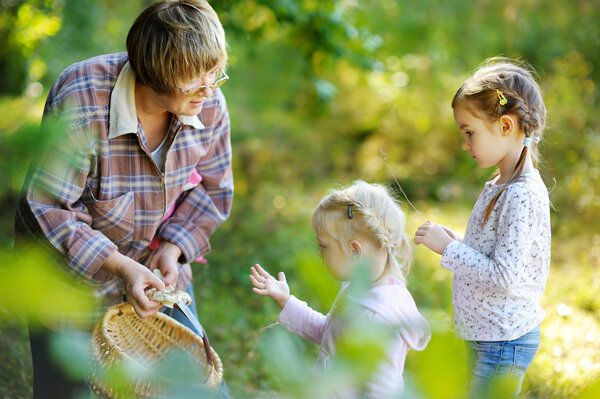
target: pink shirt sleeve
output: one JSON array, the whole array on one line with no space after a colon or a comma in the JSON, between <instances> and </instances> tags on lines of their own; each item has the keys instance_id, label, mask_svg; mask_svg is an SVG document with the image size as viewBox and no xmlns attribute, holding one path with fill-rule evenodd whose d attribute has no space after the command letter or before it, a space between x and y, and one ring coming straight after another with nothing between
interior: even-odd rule
<instances>
[{"instance_id":1,"label":"pink shirt sleeve","mask_svg":"<svg viewBox=\"0 0 600 399\"><path fill-rule=\"evenodd\" d=\"M282 310L279 316L278 321L285 329L317 344L320 344L326 327L329 320L329 315L327 316L310 308L307 303L302 301L291 295Z\"/></svg>"}]
</instances>

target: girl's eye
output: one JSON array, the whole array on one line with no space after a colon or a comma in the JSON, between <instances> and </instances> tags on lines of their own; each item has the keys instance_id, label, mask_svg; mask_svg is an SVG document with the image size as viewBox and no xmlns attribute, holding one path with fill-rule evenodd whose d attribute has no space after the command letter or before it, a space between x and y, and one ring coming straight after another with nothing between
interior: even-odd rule
<instances>
[{"instance_id":1,"label":"girl's eye","mask_svg":"<svg viewBox=\"0 0 600 399\"><path fill-rule=\"evenodd\" d=\"M470 136L472 135L472 132L470 131L465 131L464 134Z\"/></svg>"}]
</instances>

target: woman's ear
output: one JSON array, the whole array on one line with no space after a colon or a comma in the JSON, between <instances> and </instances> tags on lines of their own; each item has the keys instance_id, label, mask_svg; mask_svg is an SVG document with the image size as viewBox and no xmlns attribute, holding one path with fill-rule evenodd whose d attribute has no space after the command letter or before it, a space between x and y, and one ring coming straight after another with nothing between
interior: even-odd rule
<instances>
[{"instance_id":1,"label":"woman's ear","mask_svg":"<svg viewBox=\"0 0 600 399\"><path fill-rule=\"evenodd\" d=\"M510 115L506 114L508 115L502 115L499 120L500 127L502 135L505 136L510 136L515 130L516 126L518 126L518 121L516 121L514 116Z\"/></svg>"},{"instance_id":2,"label":"woman's ear","mask_svg":"<svg viewBox=\"0 0 600 399\"><path fill-rule=\"evenodd\" d=\"M359 257L363 255L364 251L364 249L361 243L357 240L354 239L349 242L352 251L352 255L355 256Z\"/></svg>"}]
</instances>

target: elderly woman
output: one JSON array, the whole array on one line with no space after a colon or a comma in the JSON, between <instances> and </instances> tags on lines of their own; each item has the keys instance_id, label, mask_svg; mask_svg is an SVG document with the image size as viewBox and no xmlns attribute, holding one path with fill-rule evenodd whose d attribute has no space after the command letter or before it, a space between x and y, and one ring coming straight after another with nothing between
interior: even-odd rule
<instances>
[{"instance_id":1,"label":"elderly woman","mask_svg":"<svg viewBox=\"0 0 600 399\"><path fill-rule=\"evenodd\" d=\"M48 96L44 113L44 122L59 121L60 130L59 145L43 156L30 172L16 215L17 237L41 240L62 257L64 268L94 289L101 302L96 310L84 316L92 323L107 306L119 302L124 294L141 318L159 311L160 303L149 300L143 290L152 287L162 291L167 283L191 292L191 262L209 251L209 237L229 215L233 194L229 114L219 86L229 79L225 73L227 56L224 32L215 11L204 0L158 1L143 11L132 25L127 37L127 52L99 56L71 65L58 77ZM61 376L47 361L47 331L32 331L31 338L35 397L69 397L56 390L65 384ZM159 268L164 278L160 279L150 270Z\"/></svg>"}]
</instances>

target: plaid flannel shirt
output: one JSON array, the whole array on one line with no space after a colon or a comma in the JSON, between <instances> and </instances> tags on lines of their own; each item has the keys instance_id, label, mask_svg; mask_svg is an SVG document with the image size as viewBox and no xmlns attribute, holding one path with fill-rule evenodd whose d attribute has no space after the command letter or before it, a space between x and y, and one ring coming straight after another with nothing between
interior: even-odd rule
<instances>
[{"instance_id":1,"label":"plaid flannel shirt","mask_svg":"<svg viewBox=\"0 0 600 399\"><path fill-rule=\"evenodd\" d=\"M64 127L61 132L60 145L43 155L32 169L17 211L16 226L18 236L41 236L64 255L68 269L95 287L100 296L115 292L116 278L100 268L108 257L116 250L143 264L150 254L149 244L156 232L160 240L175 243L182 251L181 263L185 264L210 251L209 237L229 215L233 196L229 113L222 93L218 88L204 104L199 115L193 117L173 116L166 137L168 150L164 171L160 170L152 160L145 134L135 115L134 89L135 79L127 61L126 52L96 57L71 65L58 77L48 96L44 112L44 120L55 119ZM202 177L202 182L192 189L181 193L194 168ZM172 215L163 221L166 211L176 201L176 208Z\"/></svg>"}]
</instances>

